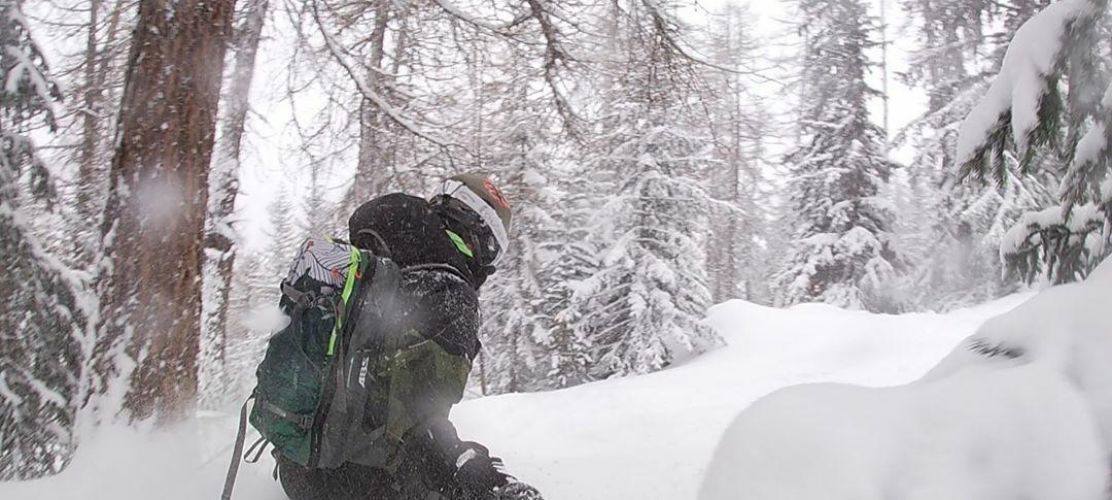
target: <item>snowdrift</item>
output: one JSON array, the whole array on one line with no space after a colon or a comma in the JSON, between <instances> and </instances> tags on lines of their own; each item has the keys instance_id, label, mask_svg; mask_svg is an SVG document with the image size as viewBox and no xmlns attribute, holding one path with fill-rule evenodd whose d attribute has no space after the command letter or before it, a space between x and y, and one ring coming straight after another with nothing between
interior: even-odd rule
<instances>
[{"instance_id":1,"label":"snowdrift","mask_svg":"<svg viewBox=\"0 0 1112 500\"><path fill-rule=\"evenodd\" d=\"M830 499L922 500L948 498L991 500L1105 500L1112 440L1112 381L1107 373L1112 363L1112 316L1105 311L1112 296L1112 265L1109 261L1085 283L1052 288L1037 295L1014 310L986 322L921 379L906 386L882 389L830 384L789 387L756 402L731 424L716 452L699 495L700 500Z\"/></svg>"},{"instance_id":2,"label":"snowdrift","mask_svg":"<svg viewBox=\"0 0 1112 500\"><path fill-rule=\"evenodd\" d=\"M511 472L541 489L549 500L683 500L695 498L710 458L730 422L754 400L791 385L820 382L880 386L904 384L920 378L988 319L1021 303L1026 297L1015 297L948 314L875 315L810 304L782 310L736 301L715 306L707 321L727 339L728 346L657 374L597 383L551 393L510 395L465 401L452 412L463 437L483 442L504 459ZM87 438L74 463L60 476L24 483L0 483L0 498L5 500L72 499L147 500L155 495L162 500L218 499L234 433L236 411L229 409L226 415L207 415L170 432L144 432L127 429L108 429ZM234 498L241 500L276 500L285 498L271 476L273 464L265 457L259 465L243 465ZM862 427L846 425L845 433Z\"/></svg>"}]
</instances>

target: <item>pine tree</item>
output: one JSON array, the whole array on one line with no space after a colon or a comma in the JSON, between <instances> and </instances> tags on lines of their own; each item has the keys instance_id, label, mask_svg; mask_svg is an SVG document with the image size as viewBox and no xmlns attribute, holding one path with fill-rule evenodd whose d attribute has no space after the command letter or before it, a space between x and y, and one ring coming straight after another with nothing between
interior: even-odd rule
<instances>
[{"instance_id":1,"label":"pine tree","mask_svg":"<svg viewBox=\"0 0 1112 500\"><path fill-rule=\"evenodd\" d=\"M285 190L281 188L267 207L270 228L267 232L268 243L263 251L243 253L236 261L227 306L225 373L223 386L211 388L212 394L206 396L216 408L231 401L241 401L255 385L255 369L265 351L267 341L272 334L280 296L280 284L287 274L290 262L295 258L296 248L301 242L297 234L301 233L292 221L292 203Z\"/></svg>"},{"instance_id":2,"label":"pine tree","mask_svg":"<svg viewBox=\"0 0 1112 500\"><path fill-rule=\"evenodd\" d=\"M277 305L275 292L278 288L276 280L263 272L263 266L269 256L261 253L245 253L237 260L229 297L226 342L226 376L227 386L219 389L221 394L217 401L223 401L231 399L240 400L249 394L255 383L255 370L265 351L267 341L272 333L257 323L259 311L265 307L273 307Z\"/></svg>"},{"instance_id":3,"label":"pine tree","mask_svg":"<svg viewBox=\"0 0 1112 500\"><path fill-rule=\"evenodd\" d=\"M1028 213L1009 231L1000 248L1009 268L1029 282L1045 279L1056 284L1084 278L1108 253L1109 234L1105 234L1105 220L1112 221L1104 207L1108 201L1100 189L1110 167L1112 90L1102 90L1110 87L1104 60L1106 48L1100 35L1109 12L1107 0L1071 0L1051 4L1019 27L1002 60L1000 74L961 126L956 159L963 176L982 182L992 181L998 186L1006 186L1016 168L1022 176L1053 176L1058 171L1066 171L1059 191L1060 205Z\"/></svg>"},{"instance_id":4,"label":"pine tree","mask_svg":"<svg viewBox=\"0 0 1112 500\"><path fill-rule=\"evenodd\" d=\"M297 249L304 239L294 224L292 218L293 204L285 188L281 188L269 204L267 208L270 228L268 233L269 241L265 255L262 261L261 270L265 278L273 283L274 295L263 299L265 303L278 304L278 283L286 276L290 263L296 256Z\"/></svg>"},{"instance_id":5,"label":"pine tree","mask_svg":"<svg viewBox=\"0 0 1112 500\"><path fill-rule=\"evenodd\" d=\"M870 38L874 28L863 4L857 0L800 0L799 5L807 41L804 50L803 77L808 83L801 126L806 143L786 159L792 170L789 195L791 212L795 215L795 238L778 279L780 304L820 301L844 307L877 311L897 308L882 290L896 274L902 260L893 246L893 212L877 195L890 177L891 166L884 154L884 131L870 121L867 104L876 94L864 80L871 65L865 52L874 45Z\"/></svg>"},{"instance_id":6,"label":"pine tree","mask_svg":"<svg viewBox=\"0 0 1112 500\"><path fill-rule=\"evenodd\" d=\"M546 143L552 120L542 104L528 89L528 73L523 70L521 53L514 53L505 67L497 68L488 85L483 75L478 75L475 84L481 90L476 97L477 119L491 121L488 127L476 126L477 143L485 143L486 147L478 150L489 156L486 164L499 166L501 185L514 187L509 194L514 213L510 247L482 298L483 322L480 334L484 345L484 385L488 393L532 391L555 387L546 364L550 322L543 309L542 247L553 224L550 211L555 204L546 175L552 169L552 146ZM492 97L493 111L488 118L483 110L487 95Z\"/></svg>"},{"instance_id":7,"label":"pine tree","mask_svg":"<svg viewBox=\"0 0 1112 500\"><path fill-rule=\"evenodd\" d=\"M0 0L0 80L6 83L0 91L0 138L5 146L0 151L0 255L4 255L0 279L0 455L0 480L29 479L55 473L70 457L74 444L73 436L83 353L81 348L88 312L79 307L79 300L85 300L82 281L57 258L47 253L29 225L41 210L32 201L53 198L53 183L27 132L42 125L55 130L54 104L62 99L58 84L52 78L41 49L35 43L18 1ZM26 199L20 180L30 178L32 199Z\"/></svg>"},{"instance_id":8,"label":"pine tree","mask_svg":"<svg viewBox=\"0 0 1112 500\"><path fill-rule=\"evenodd\" d=\"M1007 0L995 4L992 9L995 16L999 20L1000 28L989 35L992 40L994 47L992 51L992 70L999 71L1004 61L1010 43L1019 29L1029 20L1056 0Z\"/></svg>"},{"instance_id":9,"label":"pine tree","mask_svg":"<svg viewBox=\"0 0 1112 500\"><path fill-rule=\"evenodd\" d=\"M325 197L326 181L328 172L324 164L314 163L307 166L309 177L301 203L304 219L298 226L297 231L302 237L335 237L346 238L347 222L350 213L338 213L335 205ZM360 200L364 202L369 200Z\"/></svg>"},{"instance_id":10,"label":"pine tree","mask_svg":"<svg viewBox=\"0 0 1112 500\"><path fill-rule=\"evenodd\" d=\"M553 189L553 197L561 201L552 207L552 223L540 251L551 256L543 262L540 272L544 292L540 308L548 322L547 337L543 343L549 361L546 376L553 386L558 388L569 387L593 380L590 368L594 362L586 310L579 307L588 300L575 300L577 285L599 272L601 249L595 244L589 223L593 205L589 180L582 167L554 168L548 177Z\"/></svg>"},{"instance_id":11,"label":"pine tree","mask_svg":"<svg viewBox=\"0 0 1112 500\"><path fill-rule=\"evenodd\" d=\"M912 144L917 154L907 168L911 199L900 215L909 235L905 239L916 267L910 273L906 288L910 300L919 307L948 309L994 298L1010 290L1002 275L998 255L999 239L1003 233L994 223L1002 219L1006 225L1037 200L1008 198L1023 191L1002 191L959 184L953 156L957 141L957 131L949 126L968 113L987 84L979 68L988 62L981 55L986 46L985 25L992 14L991 6L982 0L917 0L904 2L905 9L911 11L921 42L913 53L910 71L903 76L907 83L922 87L928 94L928 110L897 136L895 143Z\"/></svg>"},{"instance_id":12,"label":"pine tree","mask_svg":"<svg viewBox=\"0 0 1112 500\"><path fill-rule=\"evenodd\" d=\"M708 231L707 213L711 198L697 180L711 163L708 139L692 133L695 116L689 97L698 81L692 61L676 51L673 37L681 30L666 6L655 2L616 3L611 13L617 37L609 42L615 63L607 74L606 106L602 110L598 148L602 152L592 163L592 168L609 176L614 194L602 207L596 219L600 222L594 236L603 246L600 269L584 282L573 297L587 324L594 363L591 376L598 378L652 372L716 346L721 339L701 321L711 300L704 252Z\"/></svg>"}]
</instances>

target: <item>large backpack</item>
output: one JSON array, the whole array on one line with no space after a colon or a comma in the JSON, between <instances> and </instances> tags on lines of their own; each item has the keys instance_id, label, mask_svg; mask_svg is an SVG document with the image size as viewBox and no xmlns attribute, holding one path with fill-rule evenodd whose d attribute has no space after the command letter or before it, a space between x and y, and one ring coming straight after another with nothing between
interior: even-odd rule
<instances>
[{"instance_id":1,"label":"large backpack","mask_svg":"<svg viewBox=\"0 0 1112 500\"><path fill-rule=\"evenodd\" d=\"M340 241L310 238L302 246L282 284L281 310L290 318L289 324L270 338L265 356L256 371L257 385L241 410L240 427L222 498L230 498L243 446L247 421L260 432L263 447L267 441L286 459L310 468L335 468L346 462L377 464L386 459L380 442L383 428L369 428L365 423L382 420L366 412L374 410L367 377L375 377L374 360L381 357L398 288L400 270L392 261ZM353 328L357 323L375 325L376 328ZM256 401L248 414L248 405L252 398Z\"/></svg>"}]
</instances>

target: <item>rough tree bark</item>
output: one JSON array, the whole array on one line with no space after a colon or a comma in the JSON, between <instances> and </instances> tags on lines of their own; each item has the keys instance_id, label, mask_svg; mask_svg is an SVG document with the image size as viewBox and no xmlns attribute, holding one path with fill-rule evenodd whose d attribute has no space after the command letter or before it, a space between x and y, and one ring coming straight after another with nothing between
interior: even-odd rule
<instances>
[{"instance_id":1,"label":"rough tree bark","mask_svg":"<svg viewBox=\"0 0 1112 500\"><path fill-rule=\"evenodd\" d=\"M102 228L104 257L99 288L102 304L94 369L99 380L93 390L105 390L114 379L126 376L130 382L122 405L132 419L154 417L163 424L181 418L193 410L197 391L197 359L200 338L202 252L210 160L212 155L225 49L230 33L235 0L145 0L139 3L138 22L134 31L109 182L109 191ZM121 350L138 363L133 370L126 369L116 354Z\"/></svg>"},{"instance_id":2,"label":"rough tree bark","mask_svg":"<svg viewBox=\"0 0 1112 500\"><path fill-rule=\"evenodd\" d=\"M226 336L229 298L236 251L232 221L239 184L238 174L242 142L249 105L249 94L254 75L257 52L270 0L248 0L244 8L244 17L235 35L236 54L227 92L221 137L216 151L211 173L212 181L209 192L208 218L206 222L203 303L204 338L202 343L203 363L201 387L217 387L223 379L226 356Z\"/></svg>"}]
</instances>

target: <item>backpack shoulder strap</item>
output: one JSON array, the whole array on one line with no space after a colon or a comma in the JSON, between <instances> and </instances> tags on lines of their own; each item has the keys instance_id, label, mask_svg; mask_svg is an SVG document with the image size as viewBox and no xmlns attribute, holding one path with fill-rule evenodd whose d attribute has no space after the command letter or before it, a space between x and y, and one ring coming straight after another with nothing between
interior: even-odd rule
<instances>
[{"instance_id":1,"label":"backpack shoulder strap","mask_svg":"<svg viewBox=\"0 0 1112 500\"><path fill-rule=\"evenodd\" d=\"M454 275L466 282L469 282L466 276L459 270L453 266L446 264L420 264L418 265L408 266L400 269L400 272L404 274L412 272L423 271L439 271Z\"/></svg>"},{"instance_id":2,"label":"backpack shoulder strap","mask_svg":"<svg viewBox=\"0 0 1112 500\"><path fill-rule=\"evenodd\" d=\"M370 291L371 295L378 304L380 313L392 310L394 301L396 297L400 282L400 276L401 272L398 266L391 259L384 257L374 257L374 268Z\"/></svg>"}]
</instances>

